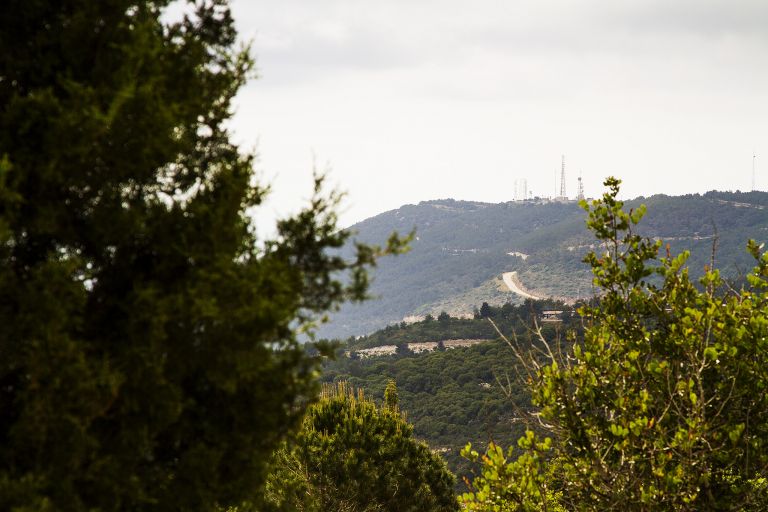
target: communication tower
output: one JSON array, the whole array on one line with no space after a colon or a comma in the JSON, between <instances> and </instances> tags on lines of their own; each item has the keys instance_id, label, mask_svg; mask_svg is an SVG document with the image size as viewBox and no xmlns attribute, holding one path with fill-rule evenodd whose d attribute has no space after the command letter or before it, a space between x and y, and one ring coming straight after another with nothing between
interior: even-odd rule
<instances>
[{"instance_id":1,"label":"communication tower","mask_svg":"<svg viewBox=\"0 0 768 512\"><path fill-rule=\"evenodd\" d=\"M566 198L565 174L565 162L564 155L561 155L561 166L560 189L560 197L562 198Z\"/></svg>"},{"instance_id":2,"label":"communication tower","mask_svg":"<svg viewBox=\"0 0 768 512\"><path fill-rule=\"evenodd\" d=\"M522 179L520 180L514 180L514 201L525 201L528 197L527 179Z\"/></svg>"},{"instance_id":3,"label":"communication tower","mask_svg":"<svg viewBox=\"0 0 768 512\"><path fill-rule=\"evenodd\" d=\"M580 174L578 178L578 189L577 200L584 200L584 194L583 183L581 173Z\"/></svg>"},{"instance_id":4,"label":"communication tower","mask_svg":"<svg viewBox=\"0 0 768 512\"><path fill-rule=\"evenodd\" d=\"M752 185L751 190L754 191L756 190L755 183L755 164L756 156L753 150L752 169Z\"/></svg>"}]
</instances>

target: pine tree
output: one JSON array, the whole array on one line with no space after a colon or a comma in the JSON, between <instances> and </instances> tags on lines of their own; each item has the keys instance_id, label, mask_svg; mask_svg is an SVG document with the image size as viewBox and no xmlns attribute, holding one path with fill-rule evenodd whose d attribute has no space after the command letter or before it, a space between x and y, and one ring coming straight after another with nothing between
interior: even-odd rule
<instances>
[{"instance_id":1,"label":"pine tree","mask_svg":"<svg viewBox=\"0 0 768 512\"><path fill-rule=\"evenodd\" d=\"M384 392L384 402L386 407L391 410L396 411L398 410L399 397L397 388L395 380L390 379L388 382Z\"/></svg>"},{"instance_id":2,"label":"pine tree","mask_svg":"<svg viewBox=\"0 0 768 512\"><path fill-rule=\"evenodd\" d=\"M379 407L363 395L362 391L356 392L343 382L325 387L320 402L310 407L299 434L294 442L285 444L278 453L273 471L270 475L266 502L256 507L243 507L242 512L252 509L266 511L271 510L317 512L348 510L367 512L386 510L405 512L437 512L459 510L453 488L454 478L438 455L431 452L427 445L413 439L413 427L406 422L401 412L388 406Z\"/></svg>"}]
</instances>

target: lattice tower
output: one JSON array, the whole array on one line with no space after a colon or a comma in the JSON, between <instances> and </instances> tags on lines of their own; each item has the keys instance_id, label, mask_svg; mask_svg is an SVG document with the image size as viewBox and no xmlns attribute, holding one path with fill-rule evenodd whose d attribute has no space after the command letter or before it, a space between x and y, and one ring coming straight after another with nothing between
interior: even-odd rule
<instances>
[{"instance_id":1,"label":"lattice tower","mask_svg":"<svg viewBox=\"0 0 768 512\"><path fill-rule=\"evenodd\" d=\"M564 155L562 155L561 162L561 166L560 189L560 197L566 197L565 173L565 164Z\"/></svg>"}]
</instances>

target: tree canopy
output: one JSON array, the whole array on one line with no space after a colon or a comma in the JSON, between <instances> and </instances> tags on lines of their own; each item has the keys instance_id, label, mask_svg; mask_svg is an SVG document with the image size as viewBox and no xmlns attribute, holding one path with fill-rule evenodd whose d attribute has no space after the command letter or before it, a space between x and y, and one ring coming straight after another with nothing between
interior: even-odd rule
<instances>
[{"instance_id":1,"label":"tree canopy","mask_svg":"<svg viewBox=\"0 0 768 512\"><path fill-rule=\"evenodd\" d=\"M483 472L462 500L469 510L574 510L681 511L765 509L765 480L768 458L766 439L768 420L768 255L752 240L747 246L757 265L747 276L748 286L738 291L728 287L710 265L698 283L691 281L684 265L688 254L657 256L662 243L637 236L635 228L646 210L642 207L626 212L618 199L619 181L608 178L606 195L588 205L588 225L601 243L599 250L586 256L601 294L599 303L581 309L585 324L584 338L573 339L570 349L540 337L541 350L531 358L522 353L536 410L532 418L536 425L518 442L520 452L510 449L506 456L493 446L484 460ZM464 452L470 459L481 460L469 446Z\"/></svg>"},{"instance_id":2,"label":"tree canopy","mask_svg":"<svg viewBox=\"0 0 768 512\"><path fill-rule=\"evenodd\" d=\"M336 226L335 195L321 193L322 177L316 179L316 194L305 210L280 222L275 240L258 240L250 219L268 190L254 179L253 156L232 144L226 127L235 93L253 71L247 48L239 48L226 0L195 1L193 12L176 21L163 21L167 1L8 0L0 11L0 228L0 510L212 510L250 497L262 490L269 455L299 422L308 398L316 395L316 363L297 342L296 331L309 332L322 315L344 300L363 298L367 286L366 269L383 250L360 244L355 258L347 261L327 250L341 247L350 235ZM400 249L399 239L392 238L389 249Z\"/></svg>"},{"instance_id":3,"label":"tree canopy","mask_svg":"<svg viewBox=\"0 0 768 512\"><path fill-rule=\"evenodd\" d=\"M386 403L379 407L359 391L355 393L345 382L325 386L321 400L310 407L299 434L294 442L286 444L278 453L274 469L269 481L265 510L373 512L377 511L434 512L459 510L453 489L454 478L438 455L431 452L427 445L413 438L413 429L396 406ZM397 394L392 380L389 392Z\"/></svg>"}]
</instances>

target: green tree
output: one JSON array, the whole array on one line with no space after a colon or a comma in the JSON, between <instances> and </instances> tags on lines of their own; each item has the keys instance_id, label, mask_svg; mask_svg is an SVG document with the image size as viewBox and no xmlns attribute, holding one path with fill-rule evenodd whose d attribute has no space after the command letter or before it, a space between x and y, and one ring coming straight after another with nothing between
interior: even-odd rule
<instances>
[{"instance_id":1,"label":"green tree","mask_svg":"<svg viewBox=\"0 0 768 512\"><path fill-rule=\"evenodd\" d=\"M396 349L395 353L400 356L405 356L414 354L413 353L413 352L409 347L409 346L407 342L402 341L397 343L396 344Z\"/></svg>"},{"instance_id":2,"label":"green tree","mask_svg":"<svg viewBox=\"0 0 768 512\"><path fill-rule=\"evenodd\" d=\"M438 455L432 453L426 445L413 439L413 429L398 410L386 406L380 407L364 397L361 391L356 394L343 382L325 388L320 402L310 407L301 430L294 443L286 444L278 453L274 470L269 479L265 504L258 508L263 510L308 511L426 511L433 512L459 510L453 489L454 478Z\"/></svg>"},{"instance_id":3,"label":"green tree","mask_svg":"<svg viewBox=\"0 0 768 512\"><path fill-rule=\"evenodd\" d=\"M501 307L499 314L504 319L509 319L513 318L516 311L516 309L514 305L508 302Z\"/></svg>"},{"instance_id":4,"label":"green tree","mask_svg":"<svg viewBox=\"0 0 768 512\"><path fill-rule=\"evenodd\" d=\"M381 250L360 245L356 261L348 262L328 251L344 244L349 234L336 228L335 196L322 194L318 177L315 197L304 211L280 222L276 239L257 242L250 217L268 190L254 183L253 158L231 143L225 124L231 113L231 100L252 70L248 51L235 47L236 33L226 0L195 1L195 12L172 24L160 21L167 1L115 0L101 2L7 0L0 13L0 241L0 510L210 510L258 494L264 483L268 456L300 421L307 400L316 394L317 357L310 357L295 339L297 331L310 332L323 313L349 298L363 298L367 283L365 269ZM351 279L343 281L337 273L351 270Z\"/></svg>"},{"instance_id":5,"label":"green tree","mask_svg":"<svg viewBox=\"0 0 768 512\"><path fill-rule=\"evenodd\" d=\"M396 383L392 378L387 383L384 393L384 403L387 408L396 412L398 409L399 398Z\"/></svg>"},{"instance_id":6,"label":"green tree","mask_svg":"<svg viewBox=\"0 0 768 512\"><path fill-rule=\"evenodd\" d=\"M765 482L768 452L768 257L753 240L747 246L758 265L747 277L749 287L738 291L724 287L717 270L709 268L698 284L690 281L685 264L688 254L657 256L662 243L637 236L634 229L646 209L625 212L618 200L619 180L607 179L608 193L588 206L588 225L602 245L601 251L586 256L602 294L598 303L580 309L587 326L582 339L573 340L572 350L559 353L557 344L539 337L550 363L543 365L540 358L520 357L527 364L534 404L538 407L539 433L529 432L520 445L524 454L504 462L489 455L483 469L487 471L463 499L469 510L488 510L494 499L511 489L515 498L501 500L507 510L548 510L546 498L560 492L558 502L570 510L684 511L766 509ZM464 452L471 458L478 458L469 448Z\"/></svg>"}]
</instances>

